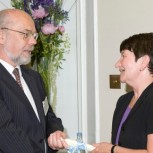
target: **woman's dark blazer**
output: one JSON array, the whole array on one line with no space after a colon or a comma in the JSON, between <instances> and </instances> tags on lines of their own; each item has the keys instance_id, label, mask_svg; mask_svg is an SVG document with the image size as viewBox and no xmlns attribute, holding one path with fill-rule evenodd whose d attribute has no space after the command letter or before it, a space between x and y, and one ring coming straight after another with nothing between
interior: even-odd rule
<instances>
[{"instance_id":1,"label":"woman's dark blazer","mask_svg":"<svg viewBox=\"0 0 153 153\"><path fill-rule=\"evenodd\" d=\"M147 138L148 134L153 134L153 83L151 83L144 91L132 109L129 115L123 125L121 129L120 137L119 138L119 144L117 145L122 146L127 148L136 149L146 149L147 145ZM120 97L117 103L116 108L114 112L113 120L112 125L112 143L115 144L116 135L118 130L119 125L121 121L123 115L126 109L130 102L131 98L132 98L134 93L132 91Z\"/></svg>"}]
</instances>

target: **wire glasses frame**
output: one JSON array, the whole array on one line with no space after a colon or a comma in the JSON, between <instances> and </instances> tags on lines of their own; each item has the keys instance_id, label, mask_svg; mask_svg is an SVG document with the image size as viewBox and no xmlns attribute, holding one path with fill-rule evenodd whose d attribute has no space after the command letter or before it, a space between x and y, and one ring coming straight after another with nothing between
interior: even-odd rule
<instances>
[{"instance_id":1,"label":"wire glasses frame","mask_svg":"<svg viewBox=\"0 0 153 153\"><path fill-rule=\"evenodd\" d=\"M2 27L4 28L0 28L3 30L4 29L16 32L23 34L25 36L22 38L26 39L30 39L31 35L36 41L38 37L38 33L33 33L29 31L30 32L23 32L16 30L8 28Z\"/></svg>"}]
</instances>

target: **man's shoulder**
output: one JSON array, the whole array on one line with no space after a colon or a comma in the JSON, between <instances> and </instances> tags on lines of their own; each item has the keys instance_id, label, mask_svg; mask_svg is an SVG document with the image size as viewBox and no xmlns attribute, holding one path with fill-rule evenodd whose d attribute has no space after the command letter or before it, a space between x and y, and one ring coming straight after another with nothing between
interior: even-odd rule
<instances>
[{"instance_id":1,"label":"man's shoulder","mask_svg":"<svg viewBox=\"0 0 153 153\"><path fill-rule=\"evenodd\" d=\"M32 75L32 74L35 75L39 75L39 73L35 70L34 70L28 66L23 65L21 66L20 67L22 72L25 73Z\"/></svg>"}]
</instances>

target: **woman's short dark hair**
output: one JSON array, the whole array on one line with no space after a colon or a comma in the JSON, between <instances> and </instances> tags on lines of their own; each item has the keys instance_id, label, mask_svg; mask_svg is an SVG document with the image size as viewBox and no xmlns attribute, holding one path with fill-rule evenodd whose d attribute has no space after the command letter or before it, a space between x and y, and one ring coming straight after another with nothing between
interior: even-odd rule
<instances>
[{"instance_id":1,"label":"woman's short dark hair","mask_svg":"<svg viewBox=\"0 0 153 153\"><path fill-rule=\"evenodd\" d=\"M150 57L150 61L148 67L149 70L152 75L153 73L153 33L139 33L141 34L137 34L130 37L126 39L121 43L120 48L120 52L127 49L128 50L134 53L136 60L136 61L141 57L145 55L148 55Z\"/></svg>"}]
</instances>

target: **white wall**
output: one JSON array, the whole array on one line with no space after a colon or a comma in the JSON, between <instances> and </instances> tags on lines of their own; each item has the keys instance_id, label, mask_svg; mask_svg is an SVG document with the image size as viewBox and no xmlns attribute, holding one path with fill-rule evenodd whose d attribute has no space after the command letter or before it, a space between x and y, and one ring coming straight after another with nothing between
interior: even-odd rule
<instances>
[{"instance_id":1,"label":"white wall","mask_svg":"<svg viewBox=\"0 0 153 153\"><path fill-rule=\"evenodd\" d=\"M94 50L93 23L94 22L90 23L90 19L93 15L93 0L77 0L70 14L70 23L66 24L67 28L71 41L71 51L66 61L63 65L63 71L61 71L58 80L58 94L57 115L61 117L70 138L72 139L76 139L76 135L77 131L83 131L83 138L85 142L95 142L95 125L94 98L95 100L94 91L94 64L93 60ZM73 0L69 0L70 3Z\"/></svg>"},{"instance_id":2,"label":"white wall","mask_svg":"<svg viewBox=\"0 0 153 153\"><path fill-rule=\"evenodd\" d=\"M110 141L111 131L111 126L112 116L115 106L117 100L119 96L125 93L125 87L123 84L121 89L109 89L109 74L119 74L118 70L114 68L114 64L119 57L120 56L119 51L119 46L122 40L132 35L137 33L148 32L153 32L153 1L151 0L114 0L116 1L110 0L97 0L98 6L98 42L99 64L98 71L99 69L99 86L100 96L99 94L100 99L99 103L100 103L100 131L100 141Z\"/></svg>"},{"instance_id":3,"label":"white wall","mask_svg":"<svg viewBox=\"0 0 153 153\"><path fill-rule=\"evenodd\" d=\"M79 128L78 121L79 120L78 115L78 100L79 102L78 95L78 72L77 68L78 64L77 61L79 48L78 50L77 45L77 41L76 41L78 36L77 31L77 14L76 16L77 11L77 7L78 3L74 4L74 0L64 0L64 9L68 11L71 7L71 11L69 13L69 20L66 24L65 27L70 39L71 45L70 51L69 54L65 54L65 57L66 61L63 61L62 68L64 68L59 71L59 73L57 81L57 101L56 112L57 116L61 118L62 119L65 130L70 138L75 139L76 139L76 132L77 132Z\"/></svg>"},{"instance_id":4,"label":"white wall","mask_svg":"<svg viewBox=\"0 0 153 153\"><path fill-rule=\"evenodd\" d=\"M10 2L10 0L5 0L7 1L0 0L0 10L4 9L9 8L11 7Z\"/></svg>"}]
</instances>

